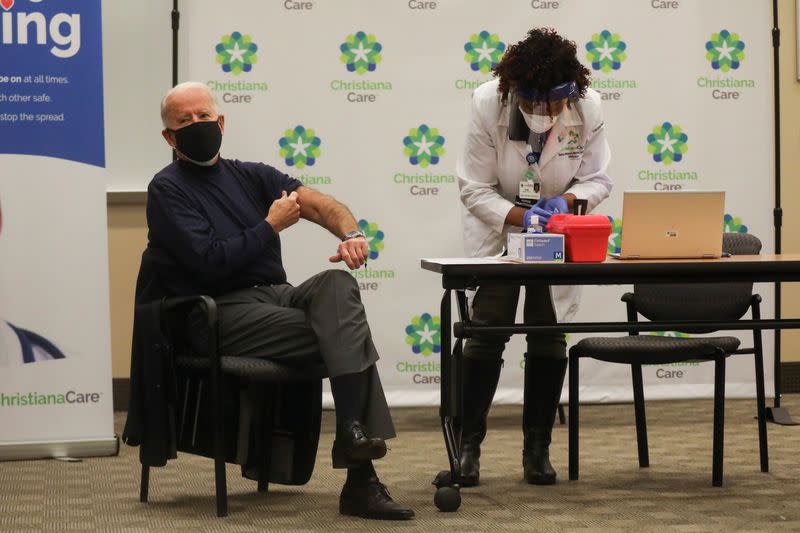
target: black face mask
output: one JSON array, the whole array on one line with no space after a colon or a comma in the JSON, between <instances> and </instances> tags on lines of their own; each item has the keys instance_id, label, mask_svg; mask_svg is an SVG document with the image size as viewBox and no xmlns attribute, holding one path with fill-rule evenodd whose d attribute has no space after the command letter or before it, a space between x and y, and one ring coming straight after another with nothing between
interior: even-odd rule
<instances>
[{"instance_id":1,"label":"black face mask","mask_svg":"<svg viewBox=\"0 0 800 533\"><path fill-rule=\"evenodd\" d=\"M214 121L210 121L196 122L192 124L176 130L171 130L175 136L177 149L192 161L198 163L204 163L210 161L218 154L222 140L222 134L218 120Z\"/></svg>"}]
</instances>

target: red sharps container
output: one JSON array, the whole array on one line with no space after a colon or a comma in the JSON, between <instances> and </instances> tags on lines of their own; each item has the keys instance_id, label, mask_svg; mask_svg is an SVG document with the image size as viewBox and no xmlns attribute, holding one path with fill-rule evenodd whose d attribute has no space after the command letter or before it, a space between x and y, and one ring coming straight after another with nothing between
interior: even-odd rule
<instances>
[{"instance_id":1,"label":"red sharps container","mask_svg":"<svg viewBox=\"0 0 800 533\"><path fill-rule=\"evenodd\" d=\"M586 209L586 200L575 200L574 207L574 214L554 214L550 218L546 229L548 233L564 234L565 238L565 253L567 262L601 262L606 259L608 242L612 229L611 223L607 216L598 214L588 215L578 213L584 213Z\"/></svg>"}]
</instances>

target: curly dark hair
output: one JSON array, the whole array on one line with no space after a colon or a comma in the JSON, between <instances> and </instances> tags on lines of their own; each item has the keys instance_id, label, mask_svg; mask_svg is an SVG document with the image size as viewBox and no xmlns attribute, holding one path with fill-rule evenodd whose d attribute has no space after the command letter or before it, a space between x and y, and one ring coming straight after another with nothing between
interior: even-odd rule
<instances>
[{"instance_id":1,"label":"curly dark hair","mask_svg":"<svg viewBox=\"0 0 800 533\"><path fill-rule=\"evenodd\" d=\"M578 86L580 96L584 96L589 83L590 71L578 61L575 43L564 38L551 28L534 28L529 31L526 38L515 44L508 47L502 59L493 69L494 75L500 79L498 91L502 96L502 102L506 103L510 90L518 88L545 93L557 85L574 80Z\"/></svg>"}]
</instances>

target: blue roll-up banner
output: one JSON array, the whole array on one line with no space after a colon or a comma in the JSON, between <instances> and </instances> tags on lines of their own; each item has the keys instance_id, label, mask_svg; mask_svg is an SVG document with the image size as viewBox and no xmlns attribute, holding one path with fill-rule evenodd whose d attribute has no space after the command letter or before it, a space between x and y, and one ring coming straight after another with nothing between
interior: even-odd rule
<instances>
[{"instance_id":1,"label":"blue roll-up banner","mask_svg":"<svg viewBox=\"0 0 800 533\"><path fill-rule=\"evenodd\" d=\"M110 455L117 451L117 440L114 435L111 373L107 244L101 14L101 0L0 0L0 429L0 460L42 457Z\"/></svg>"},{"instance_id":2,"label":"blue roll-up banner","mask_svg":"<svg viewBox=\"0 0 800 533\"><path fill-rule=\"evenodd\" d=\"M79 2L64 0L0 0L0 117L0 153L50 156L105 167L101 23L100 0L84 0Z\"/></svg>"}]
</instances>

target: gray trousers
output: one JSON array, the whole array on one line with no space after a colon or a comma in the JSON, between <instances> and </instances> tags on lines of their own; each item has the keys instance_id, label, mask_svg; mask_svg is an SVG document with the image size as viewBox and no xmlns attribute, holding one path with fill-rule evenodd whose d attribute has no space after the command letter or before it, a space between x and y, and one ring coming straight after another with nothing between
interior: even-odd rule
<instances>
[{"instance_id":1,"label":"gray trousers","mask_svg":"<svg viewBox=\"0 0 800 533\"><path fill-rule=\"evenodd\" d=\"M357 283L351 275L342 270L326 270L295 287L288 284L259 286L235 291L215 298L218 309L220 350L223 355L229 355L266 358L291 366L301 366L310 362L323 362L331 377L359 372L369 369L369 391L362 421L367 427L371 436L389 439L396 435L386 399L375 364L379 357L373 342ZM198 331L195 321L191 329Z\"/></svg>"},{"instance_id":2,"label":"gray trousers","mask_svg":"<svg viewBox=\"0 0 800 533\"><path fill-rule=\"evenodd\" d=\"M483 286L478 289L472 303L472 319L475 325L506 325L514 323L520 290L520 286ZM523 318L526 324L535 325L556 324L556 319L549 286L545 285L530 285L525 287ZM564 334L527 334L526 339L528 356L558 359L566 359L566 342ZM495 335L477 334L466 341L464 348L464 357L491 359L500 359L510 335Z\"/></svg>"}]
</instances>

